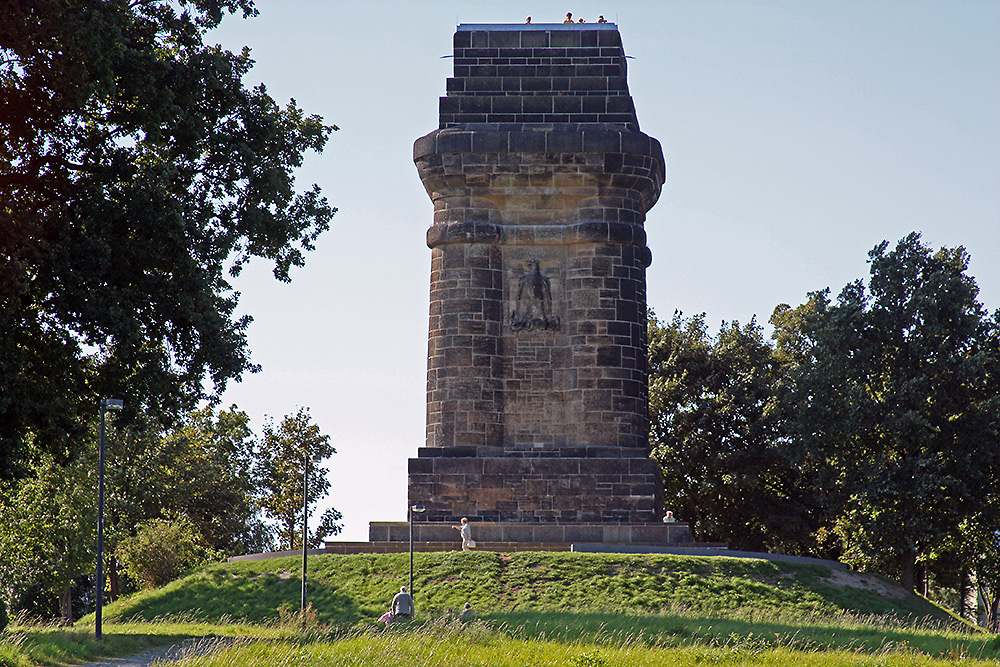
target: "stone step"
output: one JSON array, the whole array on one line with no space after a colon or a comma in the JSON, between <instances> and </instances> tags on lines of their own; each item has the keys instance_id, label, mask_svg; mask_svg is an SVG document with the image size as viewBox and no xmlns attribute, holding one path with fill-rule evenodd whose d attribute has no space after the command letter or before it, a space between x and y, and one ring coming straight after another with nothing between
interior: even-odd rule
<instances>
[{"instance_id":1,"label":"stone step","mask_svg":"<svg viewBox=\"0 0 1000 667\"><path fill-rule=\"evenodd\" d=\"M518 114L527 113L588 115L627 114L634 119L635 110L632 98L627 96L609 97L586 97L567 95L551 94L528 97L486 94L474 96L456 96L439 98L439 111L441 115L468 114Z\"/></svg>"},{"instance_id":2,"label":"stone step","mask_svg":"<svg viewBox=\"0 0 1000 667\"><path fill-rule=\"evenodd\" d=\"M499 64L495 62L488 62L484 64L454 64L454 78L612 78L619 79L624 77L626 66L622 61L612 64L596 64L596 62L604 62L610 59L593 59L595 63L585 62L592 59L585 59L569 64L541 64L523 65Z\"/></svg>"},{"instance_id":3,"label":"stone step","mask_svg":"<svg viewBox=\"0 0 1000 667\"><path fill-rule=\"evenodd\" d=\"M418 458L486 458L531 459L584 458L617 459L649 459L648 448L629 447L597 446L561 447L554 449L521 449L486 446L451 446L447 447L418 447ZM606 238L612 242L624 242L623 239Z\"/></svg>"},{"instance_id":4,"label":"stone step","mask_svg":"<svg viewBox=\"0 0 1000 667\"><path fill-rule=\"evenodd\" d=\"M517 542L478 542L475 551L504 553L530 551L559 552L583 552L598 551L594 545L580 545L562 542L558 543L544 542L529 543ZM623 553L641 553L644 547L650 552L666 549L671 553L682 553L689 549L693 555L705 555L714 551L722 552L726 551L726 543L680 543L667 547L657 544L642 545L638 544L601 544L599 551L605 553L616 553L616 546ZM333 554L386 553L407 553L409 549L409 542L327 542L323 552ZM444 542L432 542L413 542L413 552L422 552L461 551L461 543L456 541Z\"/></svg>"},{"instance_id":5,"label":"stone step","mask_svg":"<svg viewBox=\"0 0 1000 667\"><path fill-rule=\"evenodd\" d=\"M474 95L458 95L439 98L439 116L441 127L456 123L636 123L635 108L629 96L611 96L589 97L553 93L525 96L514 94L481 93Z\"/></svg>"},{"instance_id":6,"label":"stone step","mask_svg":"<svg viewBox=\"0 0 1000 667\"><path fill-rule=\"evenodd\" d=\"M470 521L473 539L487 543L546 544L596 543L613 544L656 544L668 546L693 542L689 525L684 522L656 523L516 523ZM452 522L413 521L413 539L419 542L433 542L456 543L459 539ZM370 522L369 538L372 543L409 543L410 527L407 522Z\"/></svg>"}]
</instances>

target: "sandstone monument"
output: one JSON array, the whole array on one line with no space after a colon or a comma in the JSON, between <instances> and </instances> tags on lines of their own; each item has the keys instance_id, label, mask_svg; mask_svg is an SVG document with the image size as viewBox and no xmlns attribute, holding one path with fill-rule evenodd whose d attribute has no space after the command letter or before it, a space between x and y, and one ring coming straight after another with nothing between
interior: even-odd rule
<instances>
[{"instance_id":1,"label":"sandstone monument","mask_svg":"<svg viewBox=\"0 0 1000 667\"><path fill-rule=\"evenodd\" d=\"M466 515L473 522L476 540L502 542L678 543L691 540L686 524L663 524L658 467L647 455L648 442L645 270L652 260L642 225L665 180L665 165L659 142L641 132L626 81L626 57L615 24L536 24L532 25L460 25L454 36L454 73L440 102L439 128L414 142L414 162L435 209L427 235L431 261L426 444L409 463L408 504L426 507L415 528L418 540L458 539L448 524ZM405 540L406 524L371 524L372 542Z\"/></svg>"}]
</instances>

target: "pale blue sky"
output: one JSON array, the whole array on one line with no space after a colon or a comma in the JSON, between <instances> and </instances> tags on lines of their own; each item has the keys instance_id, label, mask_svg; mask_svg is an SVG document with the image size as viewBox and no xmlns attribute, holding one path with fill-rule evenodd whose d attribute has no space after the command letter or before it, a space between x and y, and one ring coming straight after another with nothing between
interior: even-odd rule
<instances>
[{"instance_id":1,"label":"pale blue sky","mask_svg":"<svg viewBox=\"0 0 1000 667\"><path fill-rule=\"evenodd\" d=\"M224 398L250 413L258 432L265 413L277 418L305 405L335 444L329 502L345 513L344 539L365 540L370 520L405 520L406 462L423 442L429 252L423 238L433 210L412 165L412 142L437 127L437 99L444 94L455 23L559 22L568 10L593 22L600 13L618 24L629 59L629 84L642 129L662 143L669 179L646 224L654 260L648 272L649 302L661 317L705 312L713 330L721 320L766 321L777 303L801 304L807 292L829 286L836 293L852 279L867 276L867 252L878 243L921 231L927 243L968 248L983 303L993 311L1000 303L1000 2L959 0L836 1L764 0L749 2L702 0L639 2L358 2L259 0L260 17L247 21L231 18L210 38L233 50L248 44L257 62L246 83L264 82L280 104L293 96L304 109L340 126L322 155L310 157L299 176L303 187L316 181L340 212L290 285L276 283L261 262L239 279L243 311L255 316L248 340L262 372L231 386Z\"/></svg>"}]
</instances>

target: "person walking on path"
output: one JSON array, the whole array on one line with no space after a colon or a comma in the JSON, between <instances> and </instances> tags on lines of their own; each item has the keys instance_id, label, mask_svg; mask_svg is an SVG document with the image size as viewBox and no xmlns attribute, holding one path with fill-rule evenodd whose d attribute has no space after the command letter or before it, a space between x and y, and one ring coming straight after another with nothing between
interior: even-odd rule
<instances>
[{"instance_id":1,"label":"person walking on path","mask_svg":"<svg viewBox=\"0 0 1000 667\"><path fill-rule=\"evenodd\" d=\"M415 612L414 602L412 597L407 591L406 586L402 586L399 593L394 596L391 606L391 618L394 620L398 618L403 619L408 619L412 618Z\"/></svg>"},{"instance_id":2,"label":"person walking on path","mask_svg":"<svg viewBox=\"0 0 1000 667\"><path fill-rule=\"evenodd\" d=\"M460 524L451 527L460 531L462 542L462 551L468 551L475 547L475 542L472 538L471 528L466 517L462 517Z\"/></svg>"}]
</instances>

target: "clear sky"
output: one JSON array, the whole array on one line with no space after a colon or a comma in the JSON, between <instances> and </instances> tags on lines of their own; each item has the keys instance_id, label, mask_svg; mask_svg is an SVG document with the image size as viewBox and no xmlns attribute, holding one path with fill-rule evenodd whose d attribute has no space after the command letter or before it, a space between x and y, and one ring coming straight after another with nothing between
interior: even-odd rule
<instances>
[{"instance_id":1,"label":"clear sky","mask_svg":"<svg viewBox=\"0 0 1000 667\"><path fill-rule=\"evenodd\" d=\"M645 223L654 260L648 272L648 299L661 318L705 312L712 330L723 320L766 322L776 304L802 304L807 292L828 287L836 294L848 281L867 276L867 251L883 240L893 243L916 230L933 246L966 246L985 306L1000 308L1000 3L993 0L811 0L596 2L336 2L332 0L257 0L261 16L246 21L230 16L210 38L233 50L247 44L257 62L245 83L265 83L279 104L293 97L302 108L340 126L323 154L310 156L299 177L302 188L317 182L340 212L290 284L276 283L263 261L248 269L238 282L242 310L255 318L248 336L254 359L264 370L229 387L223 399L249 412L258 434L265 414L277 419L305 405L339 451L330 461L331 503L345 516L344 540L366 540L369 520L406 520L406 463L423 443L429 256L424 239L433 211L412 164L412 141L436 128L438 103L451 67L452 36L457 23L559 22L568 10L592 23L600 13L619 26L629 61L629 84L642 130L660 141L668 164L667 185Z\"/></svg>"}]
</instances>

